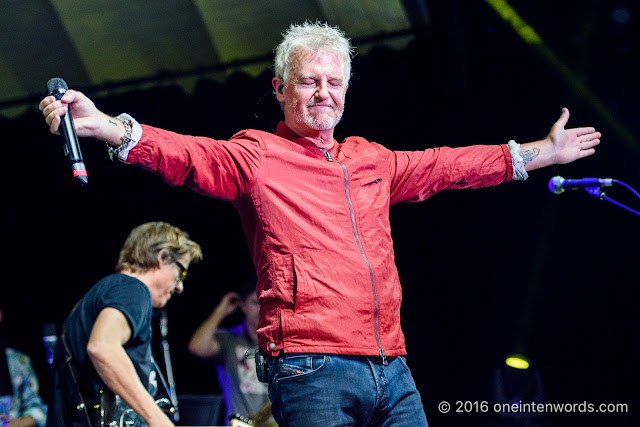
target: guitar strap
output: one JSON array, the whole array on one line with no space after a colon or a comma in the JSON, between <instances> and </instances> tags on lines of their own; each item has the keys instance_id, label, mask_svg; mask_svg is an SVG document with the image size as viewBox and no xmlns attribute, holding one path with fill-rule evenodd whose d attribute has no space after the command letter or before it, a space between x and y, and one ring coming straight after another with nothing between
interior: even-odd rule
<instances>
[{"instance_id":1,"label":"guitar strap","mask_svg":"<svg viewBox=\"0 0 640 427\"><path fill-rule=\"evenodd\" d=\"M169 387L167 382L160 368L152 354L151 358L152 362L157 373L161 380L164 389L168 396L171 397L171 395ZM175 406L174 402L171 403Z\"/></svg>"},{"instance_id":2,"label":"guitar strap","mask_svg":"<svg viewBox=\"0 0 640 427\"><path fill-rule=\"evenodd\" d=\"M81 410L83 414L86 419L88 427L92 425L91 418L89 414L87 405L79 384L77 379L77 375L73 366L71 362L73 358L66 339L66 331L63 331L61 335L63 345L65 353L64 358L64 362L62 376L61 381L64 381L64 372L66 368L70 374L72 379L75 386L75 391L76 391L80 401L80 404L76 406L76 409Z\"/></svg>"}]
</instances>

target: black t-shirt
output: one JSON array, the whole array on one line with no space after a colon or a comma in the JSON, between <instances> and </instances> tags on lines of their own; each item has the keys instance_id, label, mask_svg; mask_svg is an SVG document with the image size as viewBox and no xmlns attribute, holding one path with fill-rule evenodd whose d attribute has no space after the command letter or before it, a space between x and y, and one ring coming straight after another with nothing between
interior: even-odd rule
<instances>
[{"instance_id":1,"label":"black t-shirt","mask_svg":"<svg viewBox=\"0 0 640 427\"><path fill-rule=\"evenodd\" d=\"M66 340L73 357L73 364L78 375L81 385L85 392L89 394L88 399L92 400L92 396L105 386L103 382L98 375L86 351L87 344L94 324L99 314L104 308L111 307L116 309L123 313L128 320L132 333L130 340L124 345L124 349L133 363L142 383L153 397L157 390L157 381L153 367L151 346L152 332L152 306L151 295L146 285L137 279L124 274L113 274L98 281L76 305L64 323L63 330L66 336Z\"/></svg>"}]
</instances>

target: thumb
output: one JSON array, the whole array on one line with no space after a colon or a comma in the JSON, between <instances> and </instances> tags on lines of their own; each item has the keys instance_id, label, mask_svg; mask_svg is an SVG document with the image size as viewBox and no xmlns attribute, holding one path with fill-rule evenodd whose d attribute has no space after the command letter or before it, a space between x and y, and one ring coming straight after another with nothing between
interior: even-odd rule
<instances>
[{"instance_id":1,"label":"thumb","mask_svg":"<svg viewBox=\"0 0 640 427\"><path fill-rule=\"evenodd\" d=\"M78 101L82 99L83 94L81 92L73 90L74 89L70 89L66 91L66 93L62 96L61 100L63 103L70 104Z\"/></svg>"},{"instance_id":2,"label":"thumb","mask_svg":"<svg viewBox=\"0 0 640 427\"><path fill-rule=\"evenodd\" d=\"M554 126L559 126L563 128L565 127L567 123L570 116L569 110L567 108L563 108L562 111L560 118L557 120Z\"/></svg>"}]
</instances>

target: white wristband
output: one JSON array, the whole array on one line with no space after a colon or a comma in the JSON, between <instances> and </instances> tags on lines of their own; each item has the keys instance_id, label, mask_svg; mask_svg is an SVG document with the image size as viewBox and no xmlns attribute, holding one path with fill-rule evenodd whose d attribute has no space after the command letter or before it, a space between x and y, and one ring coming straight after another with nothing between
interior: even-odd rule
<instances>
[{"instance_id":1,"label":"white wristband","mask_svg":"<svg viewBox=\"0 0 640 427\"><path fill-rule=\"evenodd\" d=\"M520 152L520 144L516 143L514 140L510 140L507 145L512 157L513 173L513 180L525 180L529 177L525 169L524 161Z\"/></svg>"}]
</instances>

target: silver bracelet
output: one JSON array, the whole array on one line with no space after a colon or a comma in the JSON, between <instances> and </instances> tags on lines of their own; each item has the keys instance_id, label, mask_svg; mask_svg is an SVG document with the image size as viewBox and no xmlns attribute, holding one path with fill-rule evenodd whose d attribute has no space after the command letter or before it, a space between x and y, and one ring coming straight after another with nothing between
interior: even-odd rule
<instances>
[{"instance_id":1,"label":"silver bracelet","mask_svg":"<svg viewBox=\"0 0 640 427\"><path fill-rule=\"evenodd\" d=\"M132 120L124 120L120 118L116 117L115 119L119 121L123 124L125 128L125 132L121 140L121 145L115 148L106 142L109 156L112 161L123 151L127 150L132 141Z\"/></svg>"}]
</instances>

